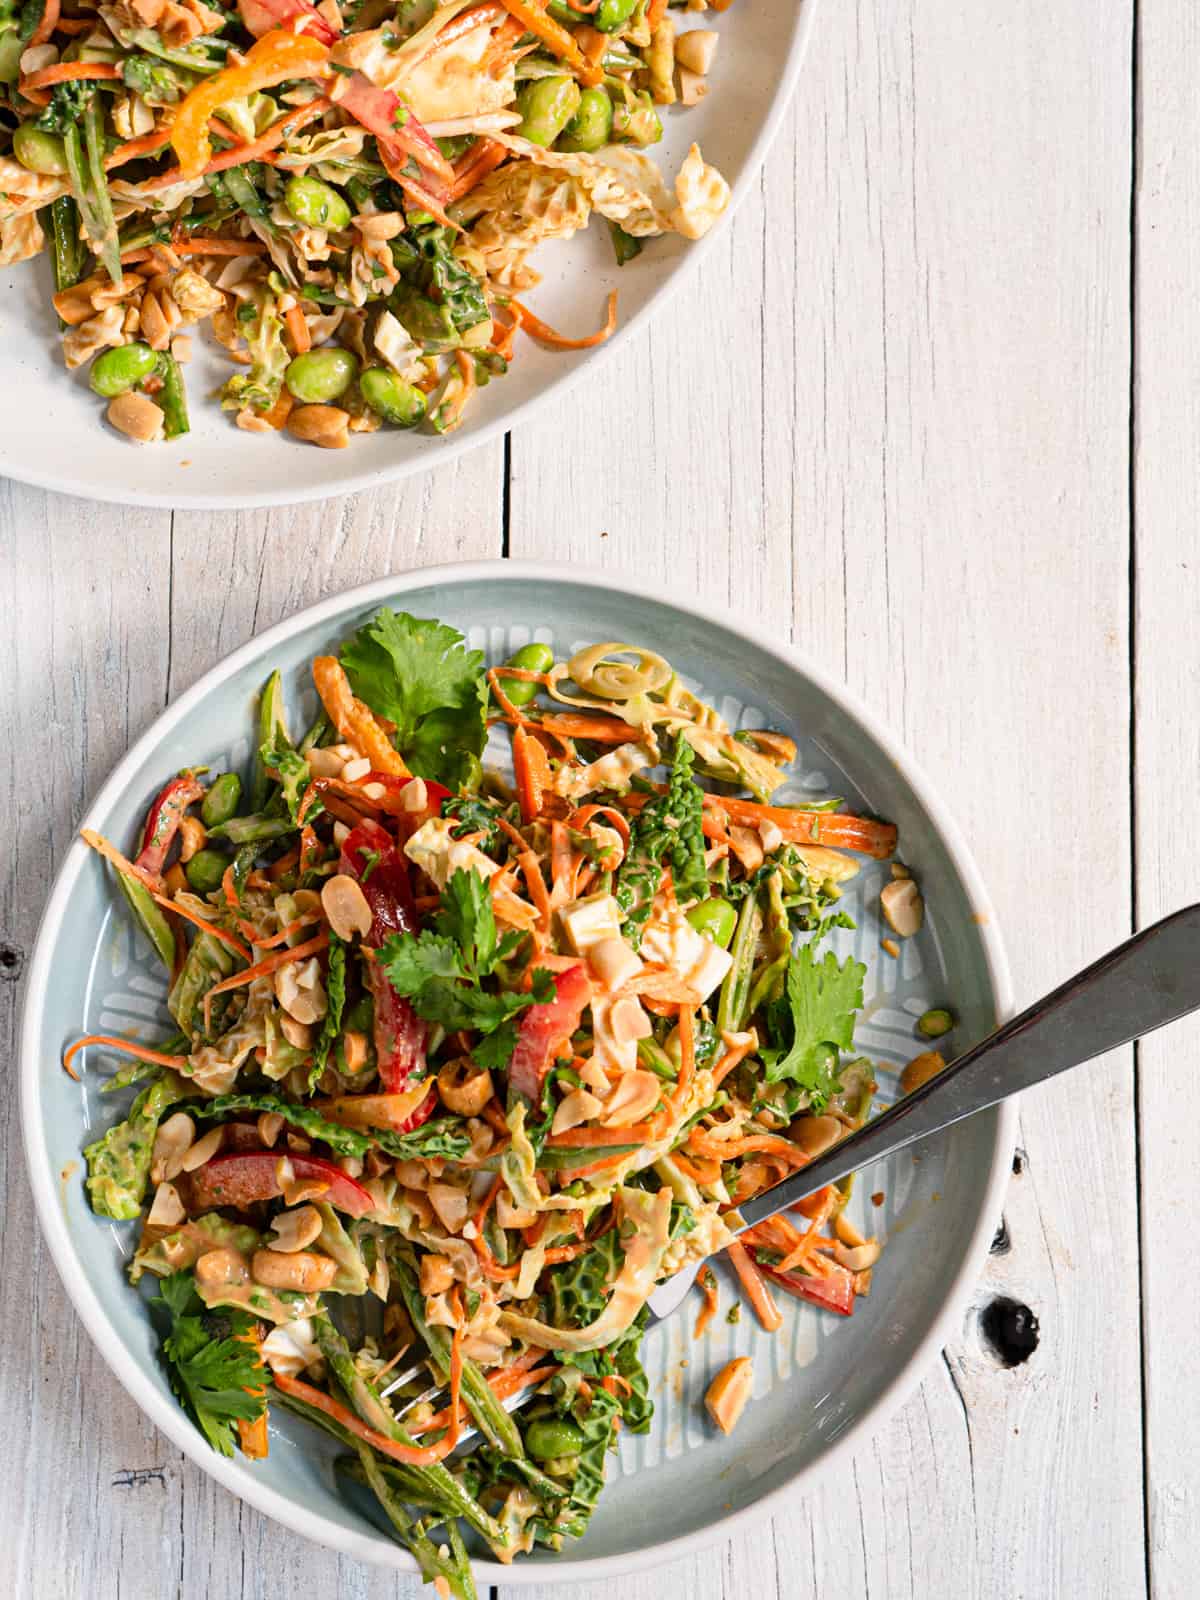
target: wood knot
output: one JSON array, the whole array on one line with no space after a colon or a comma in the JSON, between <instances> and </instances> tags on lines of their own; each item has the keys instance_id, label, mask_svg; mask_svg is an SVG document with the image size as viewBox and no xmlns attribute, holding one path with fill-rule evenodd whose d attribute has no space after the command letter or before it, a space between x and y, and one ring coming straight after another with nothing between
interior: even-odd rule
<instances>
[{"instance_id":1,"label":"wood knot","mask_svg":"<svg viewBox=\"0 0 1200 1600\"><path fill-rule=\"evenodd\" d=\"M981 1326L985 1339L1005 1367L1012 1368L1025 1363L1039 1346L1040 1328L1036 1315L1027 1305L1006 1297L998 1297L990 1302L982 1311Z\"/></svg>"},{"instance_id":2,"label":"wood knot","mask_svg":"<svg viewBox=\"0 0 1200 1600\"><path fill-rule=\"evenodd\" d=\"M16 982L23 970L25 962L25 953L12 943L4 942L0 944L0 981Z\"/></svg>"}]
</instances>

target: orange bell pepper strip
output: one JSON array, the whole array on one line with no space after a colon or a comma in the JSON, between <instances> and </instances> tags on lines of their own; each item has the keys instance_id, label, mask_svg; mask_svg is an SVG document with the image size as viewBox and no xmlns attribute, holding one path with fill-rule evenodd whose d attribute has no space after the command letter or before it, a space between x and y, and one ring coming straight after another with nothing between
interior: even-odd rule
<instances>
[{"instance_id":1,"label":"orange bell pepper strip","mask_svg":"<svg viewBox=\"0 0 1200 1600\"><path fill-rule=\"evenodd\" d=\"M328 64L329 48L310 36L276 29L257 40L240 65L228 67L197 85L181 102L171 127L171 141L179 158L179 181L195 178L202 173L212 154L208 122L221 105L288 80L322 77Z\"/></svg>"}]
</instances>

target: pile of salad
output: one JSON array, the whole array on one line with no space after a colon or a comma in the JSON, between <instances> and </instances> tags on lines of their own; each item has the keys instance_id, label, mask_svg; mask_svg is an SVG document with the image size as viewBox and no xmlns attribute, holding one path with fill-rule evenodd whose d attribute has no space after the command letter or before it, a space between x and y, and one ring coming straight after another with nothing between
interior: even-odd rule
<instances>
[{"instance_id":1,"label":"pile of salad","mask_svg":"<svg viewBox=\"0 0 1200 1600\"><path fill-rule=\"evenodd\" d=\"M141 1223L131 1280L160 1280L151 1309L174 1390L216 1450L266 1456L269 1407L290 1409L339 1441L339 1471L372 1490L389 1525L442 1595L474 1595L461 1524L504 1560L584 1533L620 1430L645 1431L653 1410L639 1352L649 1292L674 1270L727 1249L741 1292L768 1328L780 1325L776 1289L849 1315L880 1253L844 1216L849 1184L834 1186L733 1241L728 1213L863 1123L876 1085L871 1061L851 1056L866 967L821 945L830 927L851 924L838 899L860 856L889 857L897 830L826 806L773 806L796 747L772 730L732 731L653 650L601 642L562 661L536 642L492 670L451 626L383 609L311 670L324 709L306 733L289 724L277 673L263 687L253 774L183 770L157 794L129 854L87 830L168 976L173 1035L154 1044L90 1034L71 1045L64 1064L128 1055L104 1090L140 1085L128 1114L87 1149L87 1191L98 1215ZM716 1423L730 1427L748 1392L745 1362L708 1399ZM893 910L911 923L916 886L898 866ZM716 1292L707 1268L700 1282L710 1317ZM511 753L512 784L490 763Z\"/></svg>"},{"instance_id":2,"label":"pile of salad","mask_svg":"<svg viewBox=\"0 0 1200 1600\"><path fill-rule=\"evenodd\" d=\"M646 238L671 231L699 239L727 206L730 189L693 144L670 189L643 149L662 138L660 107L703 97L719 36L706 26L678 32L666 0L236 0L0 0L0 266L50 251L67 367L84 366L113 426L136 443L178 438L190 428L182 368L192 354L188 327L207 322L237 368L220 390L220 404L249 432L281 431L324 448L346 447L351 433L425 424L439 434L458 427L476 389L507 370L518 328L551 348L574 350L601 343L616 327L616 294L600 330L577 338L556 333L515 298L539 279L526 260L540 242L571 237L596 213L608 222L618 263L634 258ZM679 14L707 10L706 0L669 0Z\"/></svg>"}]
</instances>

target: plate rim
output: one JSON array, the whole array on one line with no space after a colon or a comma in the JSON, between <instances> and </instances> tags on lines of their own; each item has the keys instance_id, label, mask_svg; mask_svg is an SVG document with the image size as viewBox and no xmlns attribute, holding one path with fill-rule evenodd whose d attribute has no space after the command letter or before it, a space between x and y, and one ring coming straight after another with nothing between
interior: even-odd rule
<instances>
[{"instance_id":1,"label":"plate rim","mask_svg":"<svg viewBox=\"0 0 1200 1600\"><path fill-rule=\"evenodd\" d=\"M469 434L430 440L430 452L385 468L346 473L333 484L295 489L284 486L247 493L164 493L138 490L132 483L127 487L100 488L68 472L47 473L0 454L0 475L32 487L110 504L183 511L213 510L242 511L312 503L385 487L452 462L529 420L552 396L565 396L587 375L592 375L670 301L726 232L731 221L755 182L792 100L812 33L819 0L802 0L779 85L732 188L730 203L717 226L690 247L678 264L651 293L645 303L606 344L591 351L586 359L573 363L542 390Z\"/></svg>"},{"instance_id":2,"label":"plate rim","mask_svg":"<svg viewBox=\"0 0 1200 1600\"><path fill-rule=\"evenodd\" d=\"M304 1508L209 1449L184 1412L151 1386L133 1353L118 1339L95 1292L75 1268L78 1253L59 1202L53 1165L44 1137L38 1036L49 993L54 939L75 883L91 855L78 830L96 824L127 787L140 764L197 703L240 669L299 632L348 612L395 599L414 589L475 581L568 583L621 595L640 595L645 583L632 573L592 565L499 558L412 568L335 593L290 615L221 659L160 713L117 763L81 816L53 881L34 939L18 1035L18 1067L23 1149L39 1227L66 1294L99 1353L134 1403L182 1452L226 1489L291 1530L326 1547L376 1565L416 1573L416 1562L404 1548L341 1526ZM481 1583L503 1587L575 1582L633 1574L704 1549L769 1516L785 1497L801 1493L817 1471L844 1460L885 1425L925 1377L978 1281L1009 1178L1016 1136L1017 1100L1011 1099L980 1115L993 1119L994 1133L984 1197L957 1274L911 1359L816 1461L791 1473L748 1505L694 1531L632 1553L509 1565L476 1559L472 1564ZM767 637L749 615L703 594L690 601L670 601L672 609L704 622L716 616L723 626L804 676L844 714L864 728L894 764L930 816L972 907L999 1021L1013 1014L1013 996L1009 964L991 899L964 837L923 769L860 698L797 646Z\"/></svg>"}]
</instances>

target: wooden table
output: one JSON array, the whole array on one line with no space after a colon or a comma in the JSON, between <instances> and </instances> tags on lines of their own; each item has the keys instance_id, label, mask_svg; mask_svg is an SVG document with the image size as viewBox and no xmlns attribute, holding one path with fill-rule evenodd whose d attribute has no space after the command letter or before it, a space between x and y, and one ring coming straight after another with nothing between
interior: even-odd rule
<instances>
[{"instance_id":1,"label":"wooden table","mask_svg":"<svg viewBox=\"0 0 1200 1600\"><path fill-rule=\"evenodd\" d=\"M995 895L1024 1002L1126 934L1200 892L1192 826L1200 764L1200 597L1197 381L1200 364L1200 100L1194 88L1200 20L1193 0L826 1L796 103L754 195L668 312L604 372L604 412L578 392L554 416L401 487L314 507L239 516L126 511L3 485L0 502L9 634L0 779L5 825L0 924L0 1030L14 1040L22 971L47 883L89 795L162 706L234 646L320 595L415 564L503 554L613 564L670 588L725 596L795 639L883 713L950 798ZM817 1493L709 1555L603 1590L605 1600L905 1597L933 1600L1194 1595L1200 1550L1194 1442L1200 1422L1200 1304L1189 1232L1200 1191L1197 1026L1181 1025L1091 1074L1028 1097L1002 1234L964 1324L909 1406ZM21 1600L326 1595L362 1600L417 1593L416 1586L301 1543L215 1487L145 1423L81 1331L36 1234L10 1092L0 1102L7 1138L0 1399L7 1443L0 1590ZM1033 1308L1041 1343L1026 1363L1006 1369L981 1333L980 1310L1002 1294Z\"/></svg>"}]
</instances>

